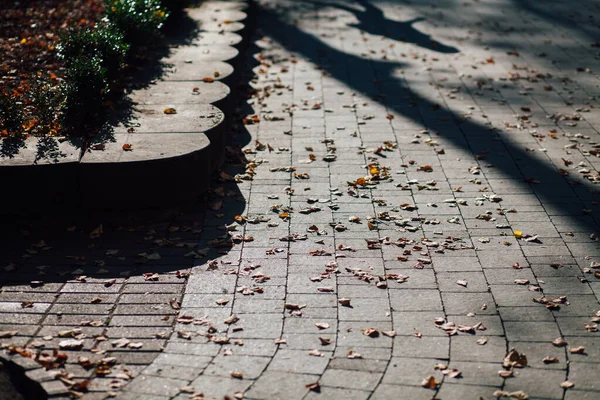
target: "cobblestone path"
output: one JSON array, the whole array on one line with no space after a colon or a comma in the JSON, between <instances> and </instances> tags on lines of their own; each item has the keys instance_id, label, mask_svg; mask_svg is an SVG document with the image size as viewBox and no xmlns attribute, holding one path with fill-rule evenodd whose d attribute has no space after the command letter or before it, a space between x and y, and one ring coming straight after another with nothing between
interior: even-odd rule
<instances>
[{"instance_id":1,"label":"cobblestone path","mask_svg":"<svg viewBox=\"0 0 600 400\"><path fill-rule=\"evenodd\" d=\"M97 313L111 316L107 326L94 328L107 339L94 345L120 360L111 375L91 380L93 390L83 398L103 398L112 390L122 399L216 398L277 399L561 399L599 399L600 244L598 240L600 143L599 93L600 9L596 1L569 2L483 1L255 1L255 63L248 109L240 106L241 117L226 165L205 209L175 217L167 224L102 234L100 249L128 248L132 256L143 251L147 262L108 287L98 279L97 290L120 305ZM18 301L31 301L32 288L6 285L1 293L4 330L14 329L15 323L36 327L27 308L7 308L17 289L22 291ZM56 318L62 298L77 295L81 282L57 283L58 301L49 296L47 318ZM82 304L75 326L88 309L98 310L101 305ZM47 325L34 338L57 333ZM175 245L148 252L149 245L166 245ZM89 239L67 246L89 246Z\"/></svg>"}]
</instances>

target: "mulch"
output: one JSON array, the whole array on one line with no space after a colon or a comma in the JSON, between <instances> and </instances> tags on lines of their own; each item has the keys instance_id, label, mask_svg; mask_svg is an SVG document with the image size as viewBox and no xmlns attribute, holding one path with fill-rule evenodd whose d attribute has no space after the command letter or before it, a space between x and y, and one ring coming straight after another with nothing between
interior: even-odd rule
<instances>
[{"instance_id":1,"label":"mulch","mask_svg":"<svg viewBox=\"0 0 600 400\"><path fill-rule=\"evenodd\" d=\"M104 0L23 0L19 1L7 0L7 4L3 4L0 8L0 71L0 93L9 91L14 95L19 96L28 92L34 79L39 76L44 76L52 80L59 80L64 75L64 66L58 58L56 48L61 33L72 27L93 26L102 16L104 12Z\"/></svg>"}]
</instances>

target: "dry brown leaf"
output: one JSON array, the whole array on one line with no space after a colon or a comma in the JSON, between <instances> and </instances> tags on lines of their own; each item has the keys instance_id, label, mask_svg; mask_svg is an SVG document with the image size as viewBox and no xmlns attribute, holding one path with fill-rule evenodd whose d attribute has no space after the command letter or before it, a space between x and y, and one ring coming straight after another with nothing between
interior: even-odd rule
<instances>
[{"instance_id":1,"label":"dry brown leaf","mask_svg":"<svg viewBox=\"0 0 600 400\"><path fill-rule=\"evenodd\" d=\"M312 349L314 350L310 350L308 354L312 356L321 357L324 355L318 350L316 349Z\"/></svg>"},{"instance_id":2,"label":"dry brown leaf","mask_svg":"<svg viewBox=\"0 0 600 400\"><path fill-rule=\"evenodd\" d=\"M508 397L511 397L517 400L527 400L529 399L529 395L526 393L522 391L514 391L516 392L512 392L508 393Z\"/></svg>"},{"instance_id":3,"label":"dry brown leaf","mask_svg":"<svg viewBox=\"0 0 600 400\"><path fill-rule=\"evenodd\" d=\"M549 356L546 356L542 361L546 364L557 363L559 362L558 358Z\"/></svg>"},{"instance_id":4,"label":"dry brown leaf","mask_svg":"<svg viewBox=\"0 0 600 400\"><path fill-rule=\"evenodd\" d=\"M319 287L318 286L317 291L321 292L326 293L334 292L334 288L332 287Z\"/></svg>"},{"instance_id":5,"label":"dry brown leaf","mask_svg":"<svg viewBox=\"0 0 600 400\"><path fill-rule=\"evenodd\" d=\"M455 282L457 283L455 284L461 285L459 286L467 287L468 283L468 281L466 280L459 280Z\"/></svg>"},{"instance_id":6,"label":"dry brown leaf","mask_svg":"<svg viewBox=\"0 0 600 400\"><path fill-rule=\"evenodd\" d=\"M328 329L330 326L330 324L328 323L315 323L315 326L320 329Z\"/></svg>"},{"instance_id":7,"label":"dry brown leaf","mask_svg":"<svg viewBox=\"0 0 600 400\"><path fill-rule=\"evenodd\" d=\"M583 346L580 346L576 347L569 347L568 351L572 354L584 354L585 352L585 347Z\"/></svg>"},{"instance_id":8,"label":"dry brown leaf","mask_svg":"<svg viewBox=\"0 0 600 400\"><path fill-rule=\"evenodd\" d=\"M567 381L562 382L560 385L561 388L565 389L569 389L575 386L575 384L574 383L567 380Z\"/></svg>"},{"instance_id":9,"label":"dry brown leaf","mask_svg":"<svg viewBox=\"0 0 600 400\"><path fill-rule=\"evenodd\" d=\"M363 335L368 336L374 338L379 336L379 330L374 328L363 328L362 331Z\"/></svg>"},{"instance_id":10,"label":"dry brown leaf","mask_svg":"<svg viewBox=\"0 0 600 400\"><path fill-rule=\"evenodd\" d=\"M483 337L477 340L477 344L482 345L484 345L488 343L488 339L487 337Z\"/></svg>"},{"instance_id":11,"label":"dry brown leaf","mask_svg":"<svg viewBox=\"0 0 600 400\"><path fill-rule=\"evenodd\" d=\"M520 353L513 348L506 355L503 362L503 366L506 368L524 368L527 364L527 358L524 354Z\"/></svg>"},{"instance_id":12,"label":"dry brown leaf","mask_svg":"<svg viewBox=\"0 0 600 400\"><path fill-rule=\"evenodd\" d=\"M362 355L361 354L356 352L353 350L349 350L347 354L347 358L350 359L361 359L362 357Z\"/></svg>"},{"instance_id":13,"label":"dry brown leaf","mask_svg":"<svg viewBox=\"0 0 600 400\"><path fill-rule=\"evenodd\" d=\"M243 379L243 372L239 371L233 371L230 373L231 377L239 379Z\"/></svg>"},{"instance_id":14,"label":"dry brown leaf","mask_svg":"<svg viewBox=\"0 0 600 400\"><path fill-rule=\"evenodd\" d=\"M308 390L316 392L320 392L320 385L318 382L314 382L305 385Z\"/></svg>"},{"instance_id":15,"label":"dry brown leaf","mask_svg":"<svg viewBox=\"0 0 600 400\"><path fill-rule=\"evenodd\" d=\"M498 371L498 375L503 378L515 377L514 376L514 370L510 369L511 370L500 370Z\"/></svg>"},{"instance_id":16,"label":"dry brown leaf","mask_svg":"<svg viewBox=\"0 0 600 400\"><path fill-rule=\"evenodd\" d=\"M434 376L428 376L422 380L421 385L422 387L430 389L436 389L439 384L438 380L437 382Z\"/></svg>"},{"instance_id":17,"label":"dry brown leaf","mask_svg":"<svg viewBox=\"0 0 600 400\"><path fill-rule=\"evenodd\" d=\"M234 314L231 315L231 316L224 320L224 323L230 325L235 323L239 321L239 317L238 317Z\"/></svg>"},{"instance_id":18,"label":"dry brown leaf","mask_svg":"<svg viewBox=\"0 0 600 400\"><path fill-rule=\"evenodd\" d=\"M195 388L191 386L182 386L184 387L180 387L180 392L185 393L195 393Z\"/></svg>"},{"instance_id":19,"label":"dry brown leaf","mask_svg":"<svg viewBox=\"0 0 600 400\"><path fill-rule=\"evenodd\" d=\"M397 332L393 330L391 331L381 331L381 333L385 336L393 338L396 336L397 336Z\"/></svg>"},{"instance_id":20,"label":"dry brown leaf","mask_svg":"<svg viewBox=\"0 0 600 400\"><path fill-rule=\"evenodd\" d=\"M558 338L551 342L556 347L564 347L568 345L568 343L561 337Z\"/></svg>"},{"instance_id":21,"label":"dry brown leaf","mask_svg":"<svg viewBox=\"0 0 600 400\"><path fill-rule=\"evenodd\" d=\"M341 298L343 299L339 299L338 301L342 306L349 307L351 306L351 300L347 298Z\"/></svg>"},{"instance_id":22,"label":"dry brown leaf","mask_svg":"<svg viewBox=\"0 0 600 400\"><path fill-rule=\"evenodd\" d=\"M319 338L319 339L321 343L321 345L328 345L332 343L332 340L330 338L320 337Z\"/></svg>"},{"instance_id":23,"label":"dry brown leaf","mask_svg":"<svg viewBox=\"0 0 600 400\"><path fill-rule=\"evenodd\" d=\"M163 110L164 114L170 115L174 114L177 114L177 112L175 108L166 108Z\"/></svg>"},{"instance_id":24,"label":"dry brown leaf","mask_svg":"<svg viewBox=\"0 0 600 400\"><path fill-rule=\"evenodd\" d=\"M458 378L462 377L462 373L460 370L456 369L452 368L454 369L447 369L443 371L442 370L442 374L447 376L450 378Z\"/></svg>"},{"instance_id":25,"label":"dry brown leaf","mask_svg":"<svg viewBox=\"0 0 600 400\"><path fill-rule=\"evenodd\" d=\"M306 305L303 305L291 303L285 303L284 306L285 309L292 310L300 310L306 307Z\"/></svg>"}]
</instances>

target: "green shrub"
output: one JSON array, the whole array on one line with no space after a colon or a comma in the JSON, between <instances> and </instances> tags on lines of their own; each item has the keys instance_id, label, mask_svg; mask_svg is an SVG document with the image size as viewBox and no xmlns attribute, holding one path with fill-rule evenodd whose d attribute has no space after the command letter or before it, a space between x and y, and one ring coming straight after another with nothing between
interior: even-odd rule
<instances>
[{"instance_id":1,"label":"green shrub","mask_svg":"<svg viewBox=\"0 0 600 400\"><path fill-rule=\"evenodd\" d=\"M32 85L30 119L28 129L28 133L39 138L37 146L36 161L43 158L58 158L60 155L56 138L60 133L61 129L60 124L60 110L63 100L61 93L55 85L42 79L39 79Z\"/></svg>"},{"instance_id":2,"label":"green shrub","mask_svg":"<svg viewBox=\"0 0 600 400\"><path fill-rule=\"evenodd\" d=\"M106 125L108 109L107 103L108 83L106 76L106 70L102 65L102 60L98 57L86 57L77 58L71 61L66 73L67 78L61 85L59 89L63 100L61 107L60 120L63 135L73 138L84 138L96 134Z\"/></svg>"},{"instance_id":3,"label":"green shrub","mask_svg":"<svg viewBox=\"0 0 600 400\"><path fill-rule=\"evenodd\" d=\"M58 53L61 58L65 60L67 67L75 60L85 57L98 57L101 61L101 65L106 71L106 79L110 82L117 80L120 72L123 68L125 64L125 58L130 46L125 42L123 33L108 21L104 21L93 28L85 28L78 30L71 29L61 36L58 48Z\"/></svg>"},{"instance_id":4,"label":"green shrub","mask_svg":"<svg viewBox=\"0 0 600 400\"><path fill-rule=\"evenodd\" d=\"M23 110L23 105L8 93L0 93L0 136L2 139L0 146L0 156L12 158L19 150L25 146L25 138L23 125L25 122L25 118Z\"/></svg>"},{"instance_id":5,"label":"green shrub","mask_svg":"<svg viewBox=\"0 0 600 400\"><path fill-rule=\"evenodd\" d=\"M160 29L167 18L169 14L162 6L160 0L107 0L106 11L108 21L112 22L123 34L126 42L131 44L132 48L136 49L140 46L146 46L160 38Z\"/></svg>"}]
</instances>

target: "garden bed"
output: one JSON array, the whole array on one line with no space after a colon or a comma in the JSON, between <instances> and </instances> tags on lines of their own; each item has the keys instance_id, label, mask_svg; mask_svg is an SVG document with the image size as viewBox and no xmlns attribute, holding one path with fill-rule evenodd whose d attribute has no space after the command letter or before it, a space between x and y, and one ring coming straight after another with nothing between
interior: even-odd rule
<instances>
[{"instance_id":1,"label":"garden bed","mask_svg":"<svg viewBox=\"0 0 600 400\"><path fill-rule=\"evenodd\" d=\"M234 78L240 47L245 43L239 33L244 27L244 2L205 2L200 8L190 9L178 16L183 25L189 25L185 35L166 37L170 47L143 51L140 64L127 63L125 71L132 74L121 85L123 95L118 103L112 103L111 124L108 131L87 130L84 136L54 136L56 157L40 157L37 145L45 140L44 136L24 135L23 147L11 157L0 158L0 169L10 196L0 200L1 212L27 212L41 203L60 209L75 207L98 209L124 209L163 206L170 203L193 200L208 188L209 176L222 162L227 131L226 114L232 112L231 89L237 82Z\"/></svg>"}]
</instances>

